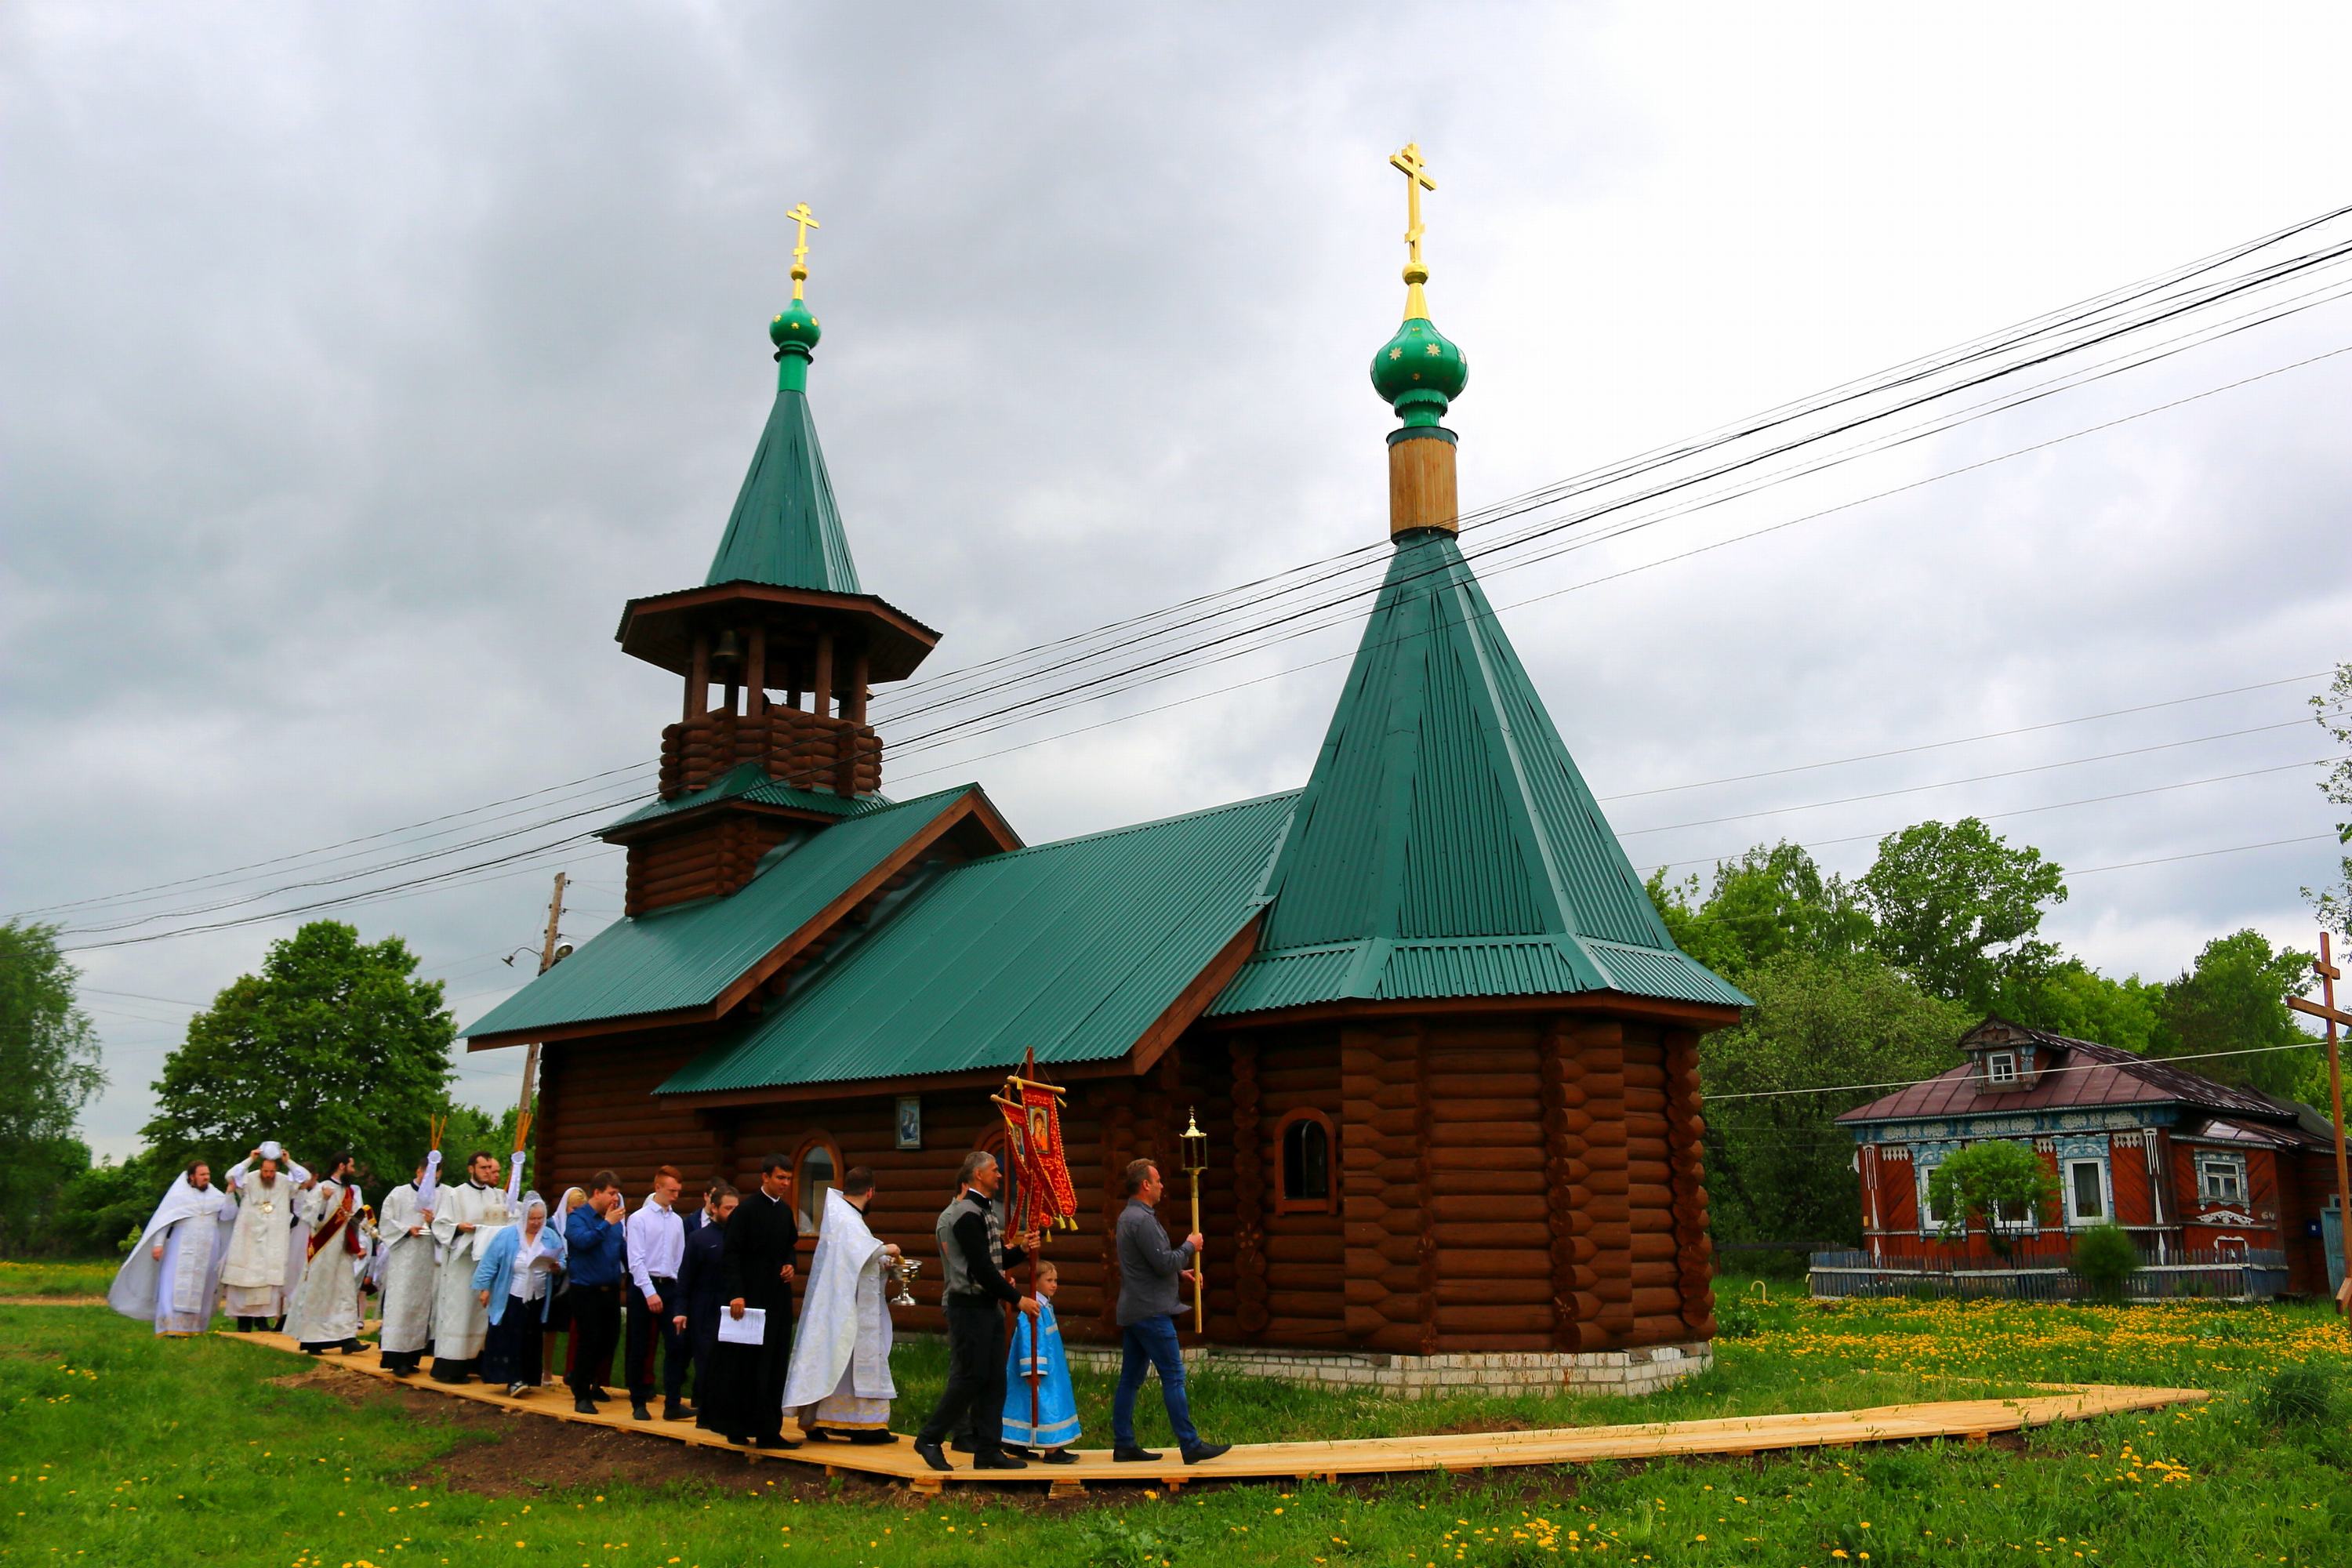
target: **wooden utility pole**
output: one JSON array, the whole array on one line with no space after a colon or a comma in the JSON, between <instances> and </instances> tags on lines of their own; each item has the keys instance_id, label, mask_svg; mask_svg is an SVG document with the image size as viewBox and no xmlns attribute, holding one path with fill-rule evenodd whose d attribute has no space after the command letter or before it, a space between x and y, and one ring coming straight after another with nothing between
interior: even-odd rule
<instances>
[{"instance_id":1,"label":"wooden utility pole","mask_svg":"<svg viewBox=\"0 0 2352 1568\"><path fill-rule=\"evenodd\" d=\"M544 974L555 963L563 898L567 880L565 873L559 870L555 875L538 973ZM530 1116L534 1094L541 1046L537 1040L527 1045L519 1104L519 1120Z\"/></svg>"},{"instance_id":2,"label":"wooden utility pole","mask_svg":"<svg viewBox=\"0 0 2352 1568\"><path fill-rule=\"evenodd\" d=\"M2339 1253L2346 1262L2346 1287L2352 1287L2352 1167L2348 1167L2341 1068L2337 1035L2338 1024L2352 1026L2352 1016L2336 1008L2333 985L2342 973L2332 962L2329 932L2320 932L2320 952L2315 965L2322 988L2322 1001L2316 1005L2297 995L2286 998L2290 1008L2316 1016L2324 1020L2334 1132L2334 1148L2338 1191ZM2336 1298L2340 1311L2347 1311L2352 1289L2340 1288Z\"/></svg>"}]
</instances>

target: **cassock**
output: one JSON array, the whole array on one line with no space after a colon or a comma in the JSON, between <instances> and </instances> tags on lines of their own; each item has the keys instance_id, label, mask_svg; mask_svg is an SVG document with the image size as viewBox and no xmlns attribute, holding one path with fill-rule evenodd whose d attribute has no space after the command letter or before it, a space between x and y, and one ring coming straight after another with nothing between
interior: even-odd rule
<instances>
[{"instance_id":1,"label":"cassock","mask_svg":"<svg viewBox=\"0 0 2352 1568\"><path fill-rule=\"evenodd\" d=\"M827 1190L819 1236L803 1290L782 1403L803 1427L887 1434L890 1405L897 1394L888 1366L893 1328L887 1306L884 1244L871 1233L861 1209L834 1188Z\"/></svg>"},{"instance_id":2,"label":"cassock","mask_svg":"<svg viewBox=\"0 0 2352 1568\"><path fill-rule=\"evenodd\" d=\"M432 1232L444 1253L436 1285L432 1332L435 1379L459 1383L475 1372L488 1327L488 1310L478 1301L472 1280L480 1252L499 1228L514 1222L514 1209L506 1191L470 1181L459 1185L443 1184L438 1191ZM459 1231L464 1223L475 1226L472 1231Z\"/></svg>"},{"instance_id":3,"label":"cassock","mask_svg":"<svg viewBox=\"0 0 2352 1568\"><path fill-rule=\"evenodd\" d=\"M382 1324L379 1346L383 1364L395 1370L411 1371L430 1342L432 1310L436 1273L436 1244L431 1229L431 1217L421 1206L419 1191L414 1184L403 1184L387 1194L380 1209L377 1228L382 1248L378 1261Z\"/></svg>"},{"instance_id":4,"label":"cassock","mask_svg":"<svg viewBox=\"0 0 2352 1568\"><path fill-rule=\"evenodd\" d=\"M764 1340L757 1345L719 1342L716 1351L709 1399L705 1402L714 1429L738 1441L780 1443L783 1390L793 1339L793 1290L780 1271L796 1262L797 1225L792 1206L756 1188L745 1196L728 1222L721 1259L721 1301L741 1299L748 1309L765 1309Z\"/></svg>"},{"instance_id":5,"label":"cassock","mask_svg":"<svg viewBox=\"0 0 2352 1568\"><path fill-rule=\"evenodd\" d=\"M208 1330L237 1205L217 1187L192 1187L184 1173L174 1181L120 1270L108 1294L110 1306L129 1318L152 1321L157 1334L193 1334ZM163 1257L154 1257L159 1245Z\"/></svg>"},{"instance_id":6,"label":"cassock","mask_svg":"<svg viewBox=\"0 0 2352 1568\"><path fill-rule=\"evenodd\" d=\"M363 1229L363 1199L357 1184L322 1179L305 1191L299 1213L309 1229L308 1258L288 1313L287 1332L307 1349L355 1348L361 1325L360 1284L370 1249Z\"/></svg>"},{"instance_id":7,"label":"cassock","mask_svg":"<svg viewBox=\"0 0 2352 1568\"><path fill-rule=\"evenodd\" d=\"M310 1180L310 1173L295 1163L283 1162L274 1179L265 1180L247 1159L229 1169L223 1184L237 1199L238 1210L221 1279L226 1289L227 1312L240 1319L277 1319L286 1314L302 1272L308 1247L293 1232L299 1222L301 1185Z\"/></svg>"}]
</instances>

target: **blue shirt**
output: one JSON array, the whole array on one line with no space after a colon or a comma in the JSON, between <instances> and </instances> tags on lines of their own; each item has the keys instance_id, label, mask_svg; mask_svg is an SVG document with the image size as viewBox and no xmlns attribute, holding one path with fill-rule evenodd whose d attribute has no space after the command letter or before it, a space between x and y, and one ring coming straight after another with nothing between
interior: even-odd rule
<instances>
[{"instance_id":1,"label":"blue shirt","mask_svg":"<svg viewBox=\"0 0 2352 1568\"><path fill-rule=\"evenodd\" d=\"M570 1279L575 1287L590 1288L618 1284L625 1273L625 1246L624 1226L604 1220L593 1208L583 1205L568 1214L564 1226Z\"/></svg>"}]
</instances>

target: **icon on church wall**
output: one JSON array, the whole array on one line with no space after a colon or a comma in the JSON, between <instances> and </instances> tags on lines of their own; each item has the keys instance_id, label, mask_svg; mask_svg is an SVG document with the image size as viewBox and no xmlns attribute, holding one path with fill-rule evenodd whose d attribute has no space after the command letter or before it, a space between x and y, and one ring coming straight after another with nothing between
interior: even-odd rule
<instances>
[{"instance_id":1,"label":"icon on church wall","mask_svg":"<svg viewBox=\"0 0 2352 1568\"><path fill-rule=\"evenodd\" d=\"M897 1102L897 1128L896 1147L900 1150L919 1150L922 1145L921 1100L919 1095L898 1096Z\"/></svg>"}]
</instances>

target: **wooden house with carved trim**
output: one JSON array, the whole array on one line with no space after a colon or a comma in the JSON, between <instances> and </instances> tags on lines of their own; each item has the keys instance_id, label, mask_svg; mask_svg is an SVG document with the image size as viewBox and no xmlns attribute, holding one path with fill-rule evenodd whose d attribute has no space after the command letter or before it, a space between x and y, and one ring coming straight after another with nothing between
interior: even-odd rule
<instances>
[{"instance_id":1,"label":"wooden house with carved trim","mask_svg":"<svg viewBox=\"0 0 2352 1568\"><path fill-rule=\"evenodd\" d=\"M772 411L705 584L630 602L618 629L623 650L680 677L683 710L663 733L659 796L604 833L628 851L626 916L466 1030L475 1050L545 1042L537 1140L547 1182L614 1166L637 1183L658 1163L747 1182L763 1154L792 1157L805 1213L847 1164L877 1169L876 1229L923 1256L959 1160L995 1138L989 1089L1027 1051L1073 1092L1064 1132L1088 1210L1080 1233L1055 1239L1063 1325L1075 1341L1115 1339L1111 1222L1126 1163L1149 1154L1171 1168L1192 1110L1220 1156L1204 1181L1212 1346L1274 1369L1336 1356L1368 1381L1411 1390L1466 1368L1490 1384L1646 1387L1706 1364L1714 1319L1696 1060L1701 1033L1734 1022L1746 998L1675 949L1456 542L1455 435L1438 422L1467 378L1463 354L1429 321L1416 253L1403 324L1373 361L1374 385L1402 420L1389 438L1393 555L1328 733L1302 789L1059 842L1027 845L978 784L887 798L884 743L866 721L869 689L909 675L939 634L862 586L819 447L805 390L819 324L799 299L771 327L782 372ZM935 1267L901 1324L937 1327ZM1167 1217L1180 1219L1184 1182L1171 1179Z\"/></svg>"},{"instance_id":2,"label":"wooden house with carved trim","mask_svg":"<svg viewBox=\"0 0 2352 1568\"><path fill-rule=\"evenodd\" d=\"M2063 1268L2082 1231L2112 1222L2130 1232L2145 1259L2160 1270L2239 1256L2276 1263L2276 1293L2326 1294L2341 1278L2331 1124L2317 1111L2127 1051L1989 1017L1960 1039L1961 1065L1847 1111L1838 1119L1855 1137L1865 1248L1873 1260L1899 1267L1912 1258L1991 1272ZM1997 1215L2003 1246L1997 1253L1981 1225L1950 1237L1929 1196L1929 1176L1946 1156L1969 1143L1998 1138L2028 1143L2037 1152L2060 1194L2053 1213Z\"/></svg>"}]
</instances>

